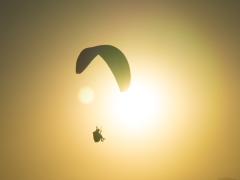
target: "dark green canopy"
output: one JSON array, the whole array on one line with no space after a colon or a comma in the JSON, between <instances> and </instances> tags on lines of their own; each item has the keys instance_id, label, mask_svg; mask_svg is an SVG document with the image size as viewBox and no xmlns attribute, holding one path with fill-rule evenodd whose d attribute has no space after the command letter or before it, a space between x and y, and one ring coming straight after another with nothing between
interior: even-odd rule
<instances>
[{"instance_id":1,"label":"dark green canopy","mask_svg":"<svg viewBox=\"0 0 240 180\"><path fill-rule=\"evenodd\" d=\"M98 55L100 55L107 64L111 70L114 75L119 87L121 92L123 92L127 90L130 84L131 79L130 68L127 60L123 53L120 50L113 46L109 45L99 45L101 46L97 46L84 49L80 54L77 60L76 69L76 73L79 74L83 72L94 58Z\"/></svg>"}]
</instances>

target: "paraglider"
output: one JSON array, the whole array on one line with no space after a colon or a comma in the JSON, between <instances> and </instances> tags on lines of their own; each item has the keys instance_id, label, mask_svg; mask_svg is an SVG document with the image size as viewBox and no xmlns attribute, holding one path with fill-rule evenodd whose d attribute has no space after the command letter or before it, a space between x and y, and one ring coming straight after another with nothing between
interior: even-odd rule
<instances>
[{"instance_id":1,"label":"paraglider","mask_svg":"<svg viewBox=\"0 0 240 180\"><path fill-rule=\"evenodd\" d=\"M105 139L105 137L104 139L101 133L103 131L97 127L96 128L96 129L93 133L93 137L95 142L99 142L101 140L103 143Z\"/></svg>"},{"instance_id":2,"label":"paraglider","mask_svg":"<svg viewBox=\"0 0 240 180\"><path fill-rule=\"evenodd\" d=\"M117 48L113 46L109 45L98 45L100 46L90 47L83 50L82 51L78 57L76 65L76 73L79 74L83 72L91 62L97 55L100 55L107 64L111 70L118 84L120 91L123 92L127 90L129 88L131 79L130 68L127 60L123 53ZM97 127L96 126L96 130L93 133L93 137L95 142L99 142L100 140L103 142L105 138L103 138L101 134L102 130Z\"/></svg>"},{"instance_id":3,"label":"paraglider","mask_svg":"<svg viewBox=\"0 0 240 180\"><path fill-rule=\"evenodd\" d=\"M76 73L79 74L83 72L91 62L97 55L100 55L107 64L111 70L118 84L120 91L123 92L127 90L130 84L131 79L130 68L127 60L123 53L120 50L113 46L109 45L98 45L100 46L91 47L87 48L82 51L78 57L76 65Z\"/></svg>"}]
</instances>

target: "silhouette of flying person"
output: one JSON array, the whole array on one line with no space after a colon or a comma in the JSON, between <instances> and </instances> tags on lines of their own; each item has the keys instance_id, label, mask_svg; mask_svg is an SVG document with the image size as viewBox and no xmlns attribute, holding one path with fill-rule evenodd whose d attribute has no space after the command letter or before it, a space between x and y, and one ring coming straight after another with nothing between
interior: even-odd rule
<instances>
[{"instance_id":1,"label":"silhouette of flying person","mask_svg":"<svg viewBox=\"0 0 240 180\"><path fill-rule=\"evenodd\" d=\"M96 129L93 133L93 137L95 142L99 142L101 140L103 143L105 139L106 138L103 138L101 134L102 130L100 130L97 126Z\"/></svg>"}]
</instances>

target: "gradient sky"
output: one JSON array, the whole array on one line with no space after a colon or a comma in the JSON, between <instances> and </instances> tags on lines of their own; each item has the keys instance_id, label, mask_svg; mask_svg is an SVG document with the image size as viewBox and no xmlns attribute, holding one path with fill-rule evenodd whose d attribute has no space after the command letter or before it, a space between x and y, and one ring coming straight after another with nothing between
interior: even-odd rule
<instances>
[{"instance_id":1,"label":"gradient sky","mask_svg":"<svg viewBox=\"0 0 240 180\"><path fill-rule=\"evenodd\" d=\"M216 180L221 177L229 177L240 179L240 77L240 2L236 0L222 1L130 1L55 1L15 1L0 0L0 86L0 180L75 180L79 179L120 180L158 180ZM152 116L147 117L144 127L137 131L127 130L127 122L118 119L115 103L121 95L114 77L104 61L99 56L94 60L83 74L75 74L76 59L83 48L102 44L109 44L118 47L125 55L129 61L132 75L132 87L138 82L149 89L148 94L141 94L136 98L137 104L147 105L144 99L155 99L148 104L154 111ZM96 95L92 103L85 105L78 100L78 91L85 86L91 87ZM108 139L103 143L95 143L91 137L97 123L103 125L103 135ZM139 119L137 110L131 118ZM142 92L137 90L135 86L135 92Z\"/></svg>"}]
</instances>

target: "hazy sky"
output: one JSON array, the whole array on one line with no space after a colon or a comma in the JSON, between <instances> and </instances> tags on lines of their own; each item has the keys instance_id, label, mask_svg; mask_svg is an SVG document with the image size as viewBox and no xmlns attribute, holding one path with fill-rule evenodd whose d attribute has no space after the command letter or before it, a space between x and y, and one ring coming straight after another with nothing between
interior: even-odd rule
<instances>
[{"instance_id":1,"label":"hazy sky","mask_svg":"<svg viewBox=\"0 0 240 180\"><path fill-rule=\"evenodd\" d=\"M198 1L76 1L53 0L45 1L16 1L0 0L0 84L0 180L75 180L79 179L120 180L158 180L216 180L221 177L229 177L240 179L240 75L240 0ZM83 74L75 74L76 59L83 48L102 44L108 44L118 47L128 59L132 75L132 80L129 92L121 93L112 73L104 61L98 56L89 66ZM94 91L94 100L89 104L82 104L78 98L79 90L87 85ZM104 143L95 143L91 135L97 124L103 127L103 136L107 138Z\"/></svg>"}]
</instances>

